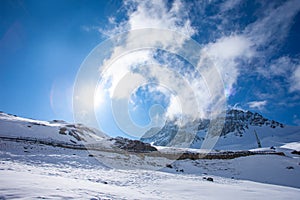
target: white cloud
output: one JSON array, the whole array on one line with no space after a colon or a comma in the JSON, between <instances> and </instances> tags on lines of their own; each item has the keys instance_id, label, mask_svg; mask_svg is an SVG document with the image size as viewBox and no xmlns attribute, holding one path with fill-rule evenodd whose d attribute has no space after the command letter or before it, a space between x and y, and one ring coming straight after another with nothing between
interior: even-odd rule
<instances>
[{"instance_id":1,"label":"white cloud","mask_svg":"<svg viewBox=\"0 0 300 200\"><path fill-rule=\"evenodd\" d=\"M248 63L254 59L256 59L256 65L251 66L251 70L256 69L257 72L267 75L272 71L275 72L268 77L270 77L283 72L284 68L278 68L274 65L262 67L267 60L270 53L274 55L274 48L281 44L280 42L285 38L292 24L293 19L300 9L300 4L294 0L283 3L276 7L270 6L265 8L265 14L252 23L248 25L242 30L238 28L232 30L228 29L228 25L232 24L231 19L237 19L229 11L238 7L242 3L238 0L228 0L221 4L220 5L220 12L214 16L209 18L213 22L206 22L209 24L214 23L217 27L219 33L214 34L220 36L213 42L211 42L203 46L203 55L210 57L222 76L225 86L228 91L234 91L234 85L240 76L240 72L247 73L251 72L246 67L245 63ZM283 58L280 63L283 64L284 60Z\"/></svg>"},{"instance_id":2,"label":"white cloud","mask_svg":"<svg viewBox=\"0 0 300 200\"><path fill-rule=\"evenodd\" d=\"M276 59L270 62L270 64L266 66L258 67L257 72L267 78L270 78L275 76L288 77L290 76L291 69L293 69L295 64L293 62L291 58L287 56L283 56L281 57Z\"/></svg>"},{"instance_id":3,"label":"white cloud","mask_svg":"<svg viewBox=\"0 0 300 200\"><path fill-rule=\"evenodd\" d=\"M123 81L121 86L120 84L121 80L127 75L130 76L132 75L131 68L132 66L139 65L148 64L152 61L151 56L151 52L148 50L141 50L139 51L129 52L129 53L118 58L114 60L110 59L106 61L111 63L106 69L101 69L101 73L102 73L101 77L103 86L104 85L109 85L108 91L111 98L114 96L114 97L119 98L127 98L127 93L131 91L131 85L134 84L134 79L127 83ZM124 91L122 91L115 93L114 90L115 92L117 86L122 87ZM140 81L136 80L136 84Z\"/></svg>"},{"instance_id":4,"label":"white cloud","mask_svg":"<svg viewBox=\"0 0 300 200\"><path fill-rule=\"evenodd\" d=\"M184 75L180 74L173 69L169 68L151 66L151 64L158 64L153 55L153 51L147 50L140 50L128 53L121 57L116 57L128 49L134 48L142 44L151 47L157 46L157 41L162 41L162 48L170 49L171 46L174 50L181 47L188 38L197 32L191 25L188 15L188 11L183 2L179 0L175 0L169 8L164 0L141 1L133 0L128 0L124 3L128 10L128 20L118 24L110 33L117 33L126 30L133 30L146 28L167 29L178 32L186 36L179 38L170 37L170 34L166 35L161 32L157 34L154 31L153 34L146 34L142 37L130 31L127 35L127 40L122 44L115 47L111 56L105 61L104 66L108 66L107 69L99 69L102 71L104 83L110 83L109 90L110 96L114 98L128 98L128 92L132 91L132 86L144 81L133 80L125 83L121 80L132 73L142 75L145 80L155 79L161 85L169 89L176 95L175 99L179 99L185 115L203 114L203 111L195 112L195 104L195 95L192 89L185 80ZM168 115L175 114L174 109L178 106L178 102L171 100L168 111ZM171 59L170 65L180 65L175 59ZM138 70L134 71L131 67L135 65L139 66ZM115 23L115 18L110 18L110 23ZM208 95L205 91L201 96ZM186 101L193 102L192 106ZM202 86L206 87L203 82ZM117 89L122 87L122 90ZM158 92L161 89L157 88Z\"/></svg>"},{"instance_id":5,"label":"white cloud","mask_svg":"<svg viewBox=\"0 0 300 200\"><path fill-rule=\"evenodd\" d=\"M169 108L167 108L167 114L166 114L169 118L173 118L174 116L179 114L178 111L185 117L189 117L194 118L203 117L205 111L209 104L209 100L210 96L207 88L204 81L198 76L199 81L189 79L194 75L186 73L182 74L178 72L176 68L171 68L168 66L163 66L158 63L152 65L144 66L142 67L146 70L138 72L148 80L155 80L159 87L151 88L151 92L162 92L168 96L174 98L169 100ZM176 61L172 60L169 64L172 65L172 64L176 65Z\"/></svg>"},{"instance_id":6,"label":"white cloud","mask_svg":"<svg viewBox=\"0 0 300 200\"><path fill-rule=\"evenodd\" d=\"M174 117L180 114L182 114L182 110L180 100L173 95L171 95L170 101L170 105L167 109L166 113L166 117L170 118L172 121L174 118Z\"/></svg>"},{"instance_id":7,"label":"white cloud","mask_svg":"<svg viewBox=\"0 0 300 200\"><path fill-rule=\"evenodd\" d=\"M225 1L222 5L221 3L220 10L222 12L226 12L231 10L240 4L242 0L229 0Z\"/></svg>"},{"instance_id":8,"label":"white cloud","mask_svg":"<svg viewBox=\"0 0 300 200\"><path fill-rule=\"evenodd\" d=\"M213 58L222 59L230 59L232 60L239 57L244 57L248 58L253 56L254 52L251 48L252 43L245 36L241 35L233 35L226 37L226 36L219 39L214 43L211 43L206 46L208 55L215 57Z\"/></svg>"},{"instance_id":9,"label":"white cloud","mask_svg":"<svg viewBox=\"0 0 300 200\"><path fill-rule=\"evenodd\" d=\"M293 58L286 56L282 56L277 59L273 60L267 67L259 67L257 70L260 74L267 78L271 81L275 76L283 78L282 82L279 83L275 82L272 83L272 88L276 88L277 92L276 96L278 96L278 92L282 90L283 87L285 87L284 89L288 89L288 92L293 92L300 91L300 60L297 58ZM271 94L267 94L268 95L262 98L267 98ZM284 82L284 86L283 85Z\"/></svg>"},{"instance_id":10,"label":"white cloud","mask_svg":"<svg viewBox=\"0 0 300 200\"><path fill-rule=\"evenodd\" d=\"M208 56L209 58L217 68L224 82L224 87L225 85L227 91L233 91L233 87L237 80L239 75L239 63L241 59L245 60L250 59L254 56L255 52L252 48L252 43L245 36L241 35L232 35L230 36L226 36L219 38L216 42L207 44L203 49L202 56L204 57ZM210 82L214 81L211 78ZM232 93L228 93L228 97L229 95Z\"/></svg>"},{"instance_id":11,"label":"white cloud","mask_svg":"<svg viewBox=\"0 0 300 200\"><path fill-rule=\"evenodd\" d=\"M271 63L269 73L270 73L275 76L284 76L288 73L291 66L292 65L290 57L284 56L276 60L274 61L276 62Z\"/></svg>"},{"instance_id":12,"label":"white cloud","mask_svg":"<svg viewBox=\"0 0 300 200\"><path fill-rule=\"evenodd\" d=\"M130 29L155 28L169 29L172 30L177 31L189 36L194 35L195 31L191 24L190 20L187 17L187 11L184 6L182 2L178 0L174 1L170 9L167 8L165 1L161 0L144 1L134 0L128 0L127 3L133 4L137 4L137 9L129 14L129 19L128 24L130 25Z\"/></svg>"},{"instance_id":13,"label":"white cloud","mask_svg":"<svg viewBox=\"0 0 300 200\"><path fill-rule=\"evenodd\" d=\"M233 41L239 46L236 47L232 46L231 49L227 48L226 50L221 51L221 56L225 56L238 55L238 48L245 46L247 51L240 53L250 57L259 57L264 58L269 54L274 55L276 48L282 44L282 42L286 37L293 24L293 20L300 10L300 1L296 0L291 0L280 3L279 2L261 3L261 11L257 13L257 20L247 25L242 29L238 26L233 26L231 32L227 25L234 23L230 20L236 19L236 12L231 13L226 11L236 8L240 5L240 0L228 0L220 5L220 12L209 19L213 19L212 23L217 24L219 21L218 32L222 33L218 41L220 44L224 43L228 48L227 44ZM235 37L229 36L236 32ZM226 38L225 40L221 38ZM246 47L251 47L250 49Z\"/></svg>"},{"instance_id":14,"label":"white cloud","mask_svg":"<svg viewBox=\"0 0 300 200\"><path fill-rule=\"evenodd\" d=\"M119 33L131 30L147 28L167 29L179 32L190 37L196 33L196 28L192 27L191 22L188 16L189 10L186 3L184 3L180 0L175 0L172 4L170 8L166 5L166 1L162 0L148 0L144 1L134 0L124 0L124 6L127 10L127 14L128 20L117 22L114 17L109 17L109 21L113 28L107 29L99 28L99 32L106 35L112 36Z\"/></svg>"},{"instance_id":15,"label":"white cloud","mask_svg":"<svg viewBox=\"0 0 300 200\"><path fill-rule=\"evenodd\" d=\"M251 24L245 29L245 33L251 41L258 48L262 46L269 48L273 51L274 46L281 44L282 40L286 38L292 24L294 18L300 10L300 1L296 0L285 1L281 6L275 7L272 3L270 7L266 8L264 12L265 16Z\"/></svg>"},{"instance_id":16,"label":"white cloud","mask_svg":"<svg viewBox=\"0 0 300 200\"><path fill-rule=\"evenodd\" d=\"M293 23L294 18L300 10L300 2L297 0L292 0L281 3L274 3L262 4L261 8L263 12L257 14L259 18L241 30L239 26L233 26L233 30L229 30L228 26L233 23L230 20L237 19L234 13L237 9L234 11L230 11L239 6L240 2L241 1L229 0L220 5L220 13L218 13L209 19L213 19L212 23L219 24L217 27L221 35L214 43L210 43L203 48L207 50L207 54L214 56L214 62L219 69L227 89L232 90L239 77L241 72L246 73L253 73L253 69L260 74L272 81L274 76L284 76L284 78L289 79L293 83L289 91L297 91L297 75L294 75L290 78L291 74L295 67L291 58L284 56L268 64L269 58L273 57L276 52L286 37ZM249 63L255 59L255 60L249 70L244 63ZM215 35L219 35L217 32Z\"/></svg>"},{"instance_id":17,"label":"white cloud","mask_svg":"<svg viewBox=\"0 0 300 200\"><path fill-rule=\"evenodd\" d=\"M297 125L298 126L300 126L300 118L295 114L293 117L293 123Z\"/></svg>"},{"instance_id":18,"label":"white cloud","mask_svg":"<svg viewBox=\"0 0 300 200\"><path fill-rule=\"evenodd\" d=\"M248 103L249 107L251 108L255 108L259 110L263 109L267 104L267 101L265 100L263 101L253 101Z\"/></svg>"},{"instance_id":19,"label":"white cloud","mask_svg":"<svg viewBox=\"0 0 300 200\"><path fill-rule=\"evenodd\" d=\"M248 111L244 109L238 104L240 103L236 103L236 104L232 106L230 105L228 105L229 110L230 109L239 110L245 112L246 112Z\"/></svg>"},{"instance_id":20,"label":"white cloud","mask_svg":"<svg viewBox=\"0 0 300 200\"><path fill-rule=\"evenodd\" d=\"M291 77L290 82L291 80L290 85L290 92L294 92L296 91L300 92L300 65L296 67Z\"/></svg>"},{"instance_id":21,"label":"white cloud","mask_svg":"<svg viewBox=\"0 0 300 200\"><path fill-rule=\"evenodd\" d=\"M223 34L213 42L210 42L204 45L201 53L202 57L199 61L199 66L201 70L204 60L209 57L210 62L217 67L218 71L211 68L205 68L201 71L206 74L209 80L200 81L196 80L197 76L193 78L188 79L188 86L193 93L188 92L176 74L172 72L157 68L145 67L138 73L142 73L146 81L152 77L156 77L160 84L166 84L172 83L172 88L178 93L171 99L167 114L170 115L178 112L178 102L186 107L181 108L185 113L195 113L193 106L188 107L183 103L193 99L201 99L197 104L202 106L201 116L212 103L212 96L221 96L222 87L215 79L216 73L220 73L228 91L232 91L243 67L242 62L247 62L255 57L264 58L268 51L281 42L286 36L292 23L293 19L300 9L300 3L297 1L288 1L277 7L270 7L266 8L264 16L258 20L247 26L243 30L235 31L226 34L227 27L221 27L231 20L228 12L240 4L241 0L230 0L222 4L221 14L218 13L215 17L222 21L226 21L226 23L220 23L219 30ZM128 19L117 23L112 16L109 20L115 28L105 33L112 34L119 33L128 30L133 30L147 28L167 29L176 31L188 37L180 40L161 34L151 35L152 38L163 38L164 43L161 47L167 47L171 44L177 48L184 44L185 40L189 37L194 36L198 30L192 26L189 17L189 9L183 1L175 0L171 5L167 6L165 1L161 0L142 1L134 0L126 0L124 4L127 9L127 15ZM140 37L130 32L127 40L121 45L115 47L111 57L104 64L110 63L115 59L119 59L111 69L106 70L104 78L111 81L110 94L115 90L116 86L124 76L132 70L131 66L139 63L150 64L157 63L153 57L153 52L147 53L131 52L123 58L116 58L115 55L118 55L127 48L138 46L137 44L148 42L147 46L155 46L156 41L145 37ZM274 75L284 73L284 69L277 66L286 64L289 60L282 58L275 62L266 69L256 70L262 73L272 69ZM292 84L291 91L299 89L298 72L296 69L295 74L291 79ZM267 101L255 101L249 103L249 107L261 109L267 104ZM209 84L214 86L208 89L205 81L209 81ZM124 94L127 92L119 94L118 98L125 98ZM171 60L171 64L178 64L175 60ZM128 88L132 89L129 82Z\"/></svg>"}]
</instances>

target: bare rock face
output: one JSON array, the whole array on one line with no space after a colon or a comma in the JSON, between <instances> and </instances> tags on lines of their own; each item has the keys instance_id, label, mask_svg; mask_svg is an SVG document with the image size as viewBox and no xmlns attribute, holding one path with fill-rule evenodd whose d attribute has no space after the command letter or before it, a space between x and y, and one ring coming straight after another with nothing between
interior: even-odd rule
<instances>
[{"instance_id":1,"label":"bare rock face","mask_svg":"<svg viewBox=\"0 0 300 200\"><path fill-rule=\"evenodd\" d=\"M224 126L222 131L222 135L225 135L231 132L233 132L237 135L242 136L245 131L245 130L249 128L249 126L258 126L256 127L266 126L272 128L281 127L283 129L284 125L278 122L264 118L263 116L257 113L253 113L249 111L235 110L234 109L226 112L226 117Z\"/></svg>"},{"instance_id":2,"label":"bare rock face","mask_svg":"<svg viewBox=\"0 0 300 200\"><path fill-rule=\"evenodd\" d=\"M300 155L300 151L295 150L291 152L291 154L295 154Z\"/></svg>"},{"instance_id":3,"label":"bare rock face","mask_svg":"<svg viewBox=\"0 0 300 200\"><path fill-rule=\"evenodd\" d=\"M115 137L117 138L112 138L109 140L114 141L114 145L119 148L123 150L125 150L131 152L143 153L157 151L157 149L149 144L147 143L142 142L138 140L131 140L126 138L120 137Z\"/></svg>"}]
</instances>

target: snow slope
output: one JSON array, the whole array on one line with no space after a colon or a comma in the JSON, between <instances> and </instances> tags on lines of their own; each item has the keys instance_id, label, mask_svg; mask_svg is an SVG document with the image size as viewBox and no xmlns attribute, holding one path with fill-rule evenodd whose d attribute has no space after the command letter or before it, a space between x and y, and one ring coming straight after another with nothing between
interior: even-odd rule
<instances>
[{"instance_id":1,"label":"snow slope","mask_svg":"<svg viewBox=\"0 0 300 200\"><path fill-rule=\"evenodd\" d=\"M195 171L191 174L173 171L173 173L147 170L127 170L111 169L102 165L93 157L89 157L87 151L70 149L64 150L60 148L49 146L41 146L45 149L41 154L35 153L27 154L17 150L19 147L15 146L15 152L0 151L0 189L1 193L0 198L5 199L80 199L198 199L230 199L234 198L239 199L298 199L300 192L300 188L295 188L243 180L239 180L208 174L197 172ZM216 165L225 168L224 162L216 161L211 161L207 166L210 172L214 170L218 171ZM181 162L181 167L185 164L185 170L191 169L192 163L188 162ZM205 176L209 176L213 178L213 183L202 178Z\"/></svg>"},{"instance_id":2,"label":"snow slope","mask_svg":"<svg viewBox=\"0 0 300 200\"><path fill-rule=\"evenodd\" d=\"M213 183L197 179L197 177L180 175L165 174L161 174L157 172L136 172L132 173L124 172L116 172L109 174L113 177L117 177L120 173L123 177L121 183L111 184L105 184L95 180L89 180L88 178L78 179L62 175L44 175L44 170L38 167L34 167L21 165L24 169L19 172L17 168L21 166L15 164L10 166L11 171L0 171L0 188L2 192L0 198L5 199L19 198L32 199L125 199L197 199L199 200L204 199L208 200L217 199L267 199L271 198L275 200L285 199L294 200L298 199L300 193L298 189L257 183L246 181L232 181L220 178ZM101 179L103 177L93 170L85 170L84 173L97 177ZM75 170L68 175L78 175ZM122 182L129 182L128 184L122 185ZM52 166L51 170L58 170ZM124 173L129 175L124 177ZM29 170L34 172L28 172Z\"/></svg>"}]
</instances>

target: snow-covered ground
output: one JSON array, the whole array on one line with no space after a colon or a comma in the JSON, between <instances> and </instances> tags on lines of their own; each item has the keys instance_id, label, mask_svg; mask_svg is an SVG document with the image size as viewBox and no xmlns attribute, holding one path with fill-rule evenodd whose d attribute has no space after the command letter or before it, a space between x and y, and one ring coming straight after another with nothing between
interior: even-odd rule
<instances>
[{"instance_id":1,"label":"snow-covered ground","mask_svg":"<svg viewBox=\"0 0 300 200\"><path fill-rule=\"evenodd\" d=\"M31 199L39 198L52 199L230 199L234 198L241 199L298 199L300 194L300 189L276 185L243 180L239 180L223 177L225 168L242 172L245 166L238 166L240 169L235 168L240 161L231 162L229 161L206 161L202 167L195 166L191 169L192 163L186 162L174 163L173 172L171 169L167 172L144 170L129 170L111 169L104 166L93 157L89 157L89 152L82 150L64 150L56 147L40 146L49 154L28 153L0 151L0 190L2 199L12 199L16 198ZM261 164L263 157L257 162L255 157L253 157L245 163L253 163ZM299 178L299 167L293 170L283 169L280 173L285 170L288 172L297 171L295 178ZM176 172L174 167L180 167L186 171L183 172ZM207 176L212 177L214 181L210 182L202 178ZM257 176L263 176L267 179L271 177L258 172ZM284 179L287 174L277 175ZM211 175L217 172L220 172L219 176ZM248 167L245 174L252 170ZM224 170L218 170L219 166ZM259 168L264 170L263 166ZM162 171L168 171L167 168ZM187 172L193 172L191 175ZM291 176L287 177L287 181Z\"/></svg>"},{"instance_id":2,"label":"snow-covered ground","mask_svg":"<svg viewBox=\"0 0 300 200\"><path fill-rule=\"evenodd\" d=\"M60 146L43 144L32 140L12 140L7 138L35 138L41 140L60 142L76 145L94 142L93 137L107 148L113 148L106 136L82 126L75 126L62 122L45 122L18 118L2 113L0 117L0 172L0 199L142 199L282 199L299 199L300 193L300 155L291 152L295 150L299 151L300 143L296 141L292 143L282 144L275 147L275 151L284 153L286 155L254 155L232 159L220 160L215 159L181 160L175 161L164 158L159 159L138 154L128 155L115 152L105 152L93 150L88 151L81 148L65 148ZM184 151L187 149L169 149L164 147L158 149L163 152ZM268 152L271 148L262 148L260 149L252 149L253 152ZM80 135L84 140L77 141L74 133ZM62 128L67 128L63 134L59 133ZM158 170L145 170L146 166ZM208 181L208 178L213 178L213 181ZM195 149L190 152L197 152ZM73 134L68 133L73 130ZM115 163L110 165L111 161Z\"/></svg>"}]
</instances>

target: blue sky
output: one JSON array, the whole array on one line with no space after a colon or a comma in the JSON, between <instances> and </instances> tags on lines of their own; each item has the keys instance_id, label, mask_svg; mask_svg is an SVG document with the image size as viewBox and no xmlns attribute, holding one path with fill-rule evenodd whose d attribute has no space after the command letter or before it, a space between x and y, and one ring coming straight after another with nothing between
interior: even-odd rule
<instances>
[{"instance_id":1,"label":"blue sky","mask_svg":"<svg viewBox=\"0 0 300 200\"><path fill-rule=\"evenodd\" d=\"M291 125L300 125L300 4L299 0L281 1L224 0L200 1L143 1L127 0L123 2L114 0L110 1L36 1L1 1L0 11L0 110L22 116L44 120L61 119L73 121L72 95L74 82L84 60L96 46L122 32L144 28L166 29L175 31L195 40L201 47L201 55L207 55L218 69L224 83L227 106L258 112L269 118ZM101 106L96 106L96 113L99 124L104 131L114 136L121 131L116 125L110 106L115 82L119 82L118 75L127 65L137 71L141 70L142 65L158 64L171 66L168 70L178 71L180 76L184 76L192 85L199 77L188 72L189 64L180 57L155 50L131 53L127 58L120 58L120 64L98 80L103 81ZM158 110L158 114L170 116L177 112L176 95L172 95L168 90L172 86L156 87L141 87L132 94L129 103L129 112L134 122L142 127L149 122L148 112L152 105L159 104L166 110ZM165 80L158 72L149 67L153 75L146 78L157 84ZM206 110L210 102L207 96L198 95ZM178 93L186 99L191 98L178 86ZM138 72L145 77L146 72Z\"/></svg>"},{"instance_id":2,"label":"blue sky","mask_svg":"<svg viewBox=\"0 0 300 200\"><path fill-rule=\"evenodd\" d=\"M44 1L1 1L0 27L1 40L0 47L1 55L0 62L1 70L0 77L1 96L0 100L1 110L23 116L47 120L57 118L63 118L69 121L72 121L72 113L64 108L72 106L67 104L71 101L70 96L72 92L72 86L78 69L81 63L88 54L97 44L103 40L102 36L96 31L86 31L84 27L87 26L100 25L107 21L106 16L115 10L114 5L104 4L100 1L89 1L89 5L84 1ZM53 88L53 94L58 99L53 99L54 109L51 105L50 95ZM69 96L65 95L66 91Z\"/></svg>"}]
</instances>

